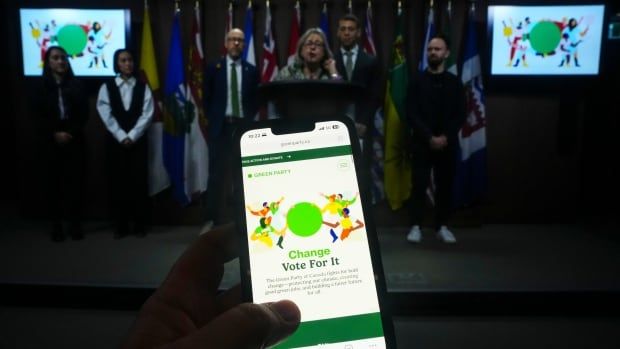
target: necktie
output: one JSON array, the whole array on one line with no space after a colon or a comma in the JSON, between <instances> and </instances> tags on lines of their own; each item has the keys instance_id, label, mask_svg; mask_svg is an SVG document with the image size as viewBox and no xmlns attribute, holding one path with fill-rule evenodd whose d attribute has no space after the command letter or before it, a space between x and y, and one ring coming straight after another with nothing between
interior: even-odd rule
<instances>
[{"instance_id":1,"label":"necktie","mask_svg":"<svg viewBox=\"0 0 620 349\"><path fill-rule=\"evenodd\" d=\"M234 61L231 65L231 93L232 113L234 117L241 117L240 112L239 98L238 91L238 80L236 67Z\"/></svg>"},{"instance_id":2,"label":"necktie","mask_svg":"<svg viewBox=\"0 0 620 349\"><path fill-rule=\"evenodd\" d=\"M58 87L58 100L60 115L60 119L63 120L67 119L67 116L65 111L64 102L62 94L62 89L59 85Z\"/></svg>"},{"instance_id":3,"label":"necktie","mask_svg":"<svg viewBox=\"0 0 620 349\"><path fill-rule=\"evenodd\" d=\"M351 51L345 51L346 58L345 67L347 73L347 77L349 81L352 79L353 67L353 63L352 58L353 52Z\"/></svg>"}]
</instances>

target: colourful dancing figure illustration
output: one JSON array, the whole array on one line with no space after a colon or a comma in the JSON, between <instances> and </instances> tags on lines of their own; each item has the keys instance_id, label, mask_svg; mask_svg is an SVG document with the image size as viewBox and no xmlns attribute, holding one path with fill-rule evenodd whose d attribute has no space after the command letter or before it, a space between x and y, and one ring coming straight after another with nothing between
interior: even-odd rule
<instances>
[{"instance_id":1,"label":"colourful dancing figure illustration","mask_svg":"<svg viewBox=\"0 0 620 349\"><path fill-rule=\"evenodd\" d=\"M507 66L517 67L522 60L522 62L524 67L528 67L526 60L526 52L528 48L526 42L529 38L529 31L530 21L529 17L526 17L524 22L519 22L513 30L511 19L511 26L506 25L505 21L502 22L504 26L503 34L507 38L508 44L510 48L509 59ZM521 51L521 56L517 58L516 63L512 63L516 55L517 51Z\"/></svg>"},{"instance_id":2,"label":"colourful dancing figure illustration","mask_svg":"<svg viewBox=\"0 0 620 349\"><path fill-rule=\"evenodd\" d=\"M88 41L87 50L92 56L89 66L92 69L93 65L97 68L100 60L104 68L107 68L104 55L104 47L106 46L111 35L111 30L106 36L102 29L102 25L98 22L93 22L92 26L90 30L87 34Z\"/></svg>"},{"instance_id":3,"label":"colourful dancing figure illustration","mask_svg":"<svg viewBox=\"0 0 620 349\"><path fill-rule=\"evenodd\" d=\"M329 201L322 209L321 213L327 212L333 215L337 215L343 217L342 210L353 204L356 200L359 194L360 193L356 193L352 199L344 199L342 193L336 194L327 195L320 193L319 194Z\"/></svg>"},{"instance_id":4,"label":"colourful dancing figure illustration","mask_svg":"<svg viewBox=\"0 0 620 349\"><path fill-rule=\"evenodd\" d=\"M364 227L364 223L358 219L355 221L356 225L354 227L350 217L350 211L347 207L342 210L342 218L340 222L332 223L324 221L323 223L331 227L330 232L331 237L332 235L332 243L334 243L338 238L334 230L336 228L341 225L342 229L340 236L340 240L346 239L353 231Z\"/></svg>"},{"instance_id":5,"label":"colourful dancing figure illustration","mask_svg":"<svg viewBox=\"0 0 620 349\"><path fill-rule=\"evenodd\" d=\"M256 216L263 217L267 217L267 216L270 212L272 216L276 214L282 201L284 200L284 197L282 197L277 201L269 203L264 201L260 210L253 210L250 205L247 205L246 207L250 213Z\"/></svg>"},{"instance_id":6,"label":"colourful dancing figure illustration","mask_svg":"<svg viewBox=\"0 0 620 349\"><path fill-rule=\"evenodd\" d=\"M269 247L273 247L273 241L270 234L279 235L278 241L276 245L283 249L282 244L285 234L287 227L286 225L279 231L274 228L271 224L272 218L270 217L262 217L259 222L260 225L256 228L250 237L253 242L257 240L263 243Z\"/></svg>"},{"instance_id":7,"label":"colourful dancing figure illustration","mask_svg":"<svg viewBox=\"0 0 620 349\"><path fill-rule=\"evenodd\" d=\"M35 27L30 21L29 25L31 29L31 35L35 40L40 50L40 62L39 67L43 67L43 63L46 52L49 46L50 46L57 41L56 30L57 26L55 20L51 20L51 24L45 24L41 30L38 20Z\"/></svg>"},{"instance_id":8,"label":"colourful dancing figure illustration","mask_svg":"<svg viewBox=\"0 0 620 349\"><path fill-rule=\"evenodd\" d=\"M586 27L581 33L578 28L579 24L582 22L583 18L580 19L578 23L575 18L571 18L568 23L568 24L562 31L562 37L560 45L560 50L565 53L559 67L563 67L565 63L568 68L570 65L570 61L571 55L574 59L574 63L575 67L580 67L578 60L578 55L577 46L583 41L582 39L587 33L590 27Z\"/></svg>"}]
</instances>

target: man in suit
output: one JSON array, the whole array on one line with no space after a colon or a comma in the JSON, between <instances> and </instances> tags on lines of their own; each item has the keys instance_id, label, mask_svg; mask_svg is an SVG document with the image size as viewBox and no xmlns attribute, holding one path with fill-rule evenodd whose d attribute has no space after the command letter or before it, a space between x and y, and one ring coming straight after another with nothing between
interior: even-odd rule
<instances>
[{"instance_id":1,"label":"man in suit","mask_svg":"<svg viewBox=\"0 0 620 349\"><path fill-rule=\"evenodd\" d=\"M210 153L210 168L209 191L207 198L207 211L216 224L222 223L226 218L228 199L231 192L231 180L232 174L231 153L233 149L232 138L233 130L241 124L252 121L257 112L257 89L259 82L259 75L255 66L241 59L245 43L243 30L236 28L227 33L225 45L227 52L226 56L208 65L205 72L204 93L205 109L208 120L208 137Z\"/></svg>"},{"instance_id":2,"label":"man in suit","mask_svg":"<svg viewBox=\"0 0 620 349\"><path fill-rule=\"evenodd\" d=\"M368 171L372 160L372 138L375 112L380 104L378 79L379 67L377 59L363 50L358 43L361 33L360 22L354 14L347 14L339 19L337 34L340 47L335 53L336 67L344 79L353 83L363 85L363 90L352 109L358 135L362 141L363 162Z\"/></svg>"}]
</instances>

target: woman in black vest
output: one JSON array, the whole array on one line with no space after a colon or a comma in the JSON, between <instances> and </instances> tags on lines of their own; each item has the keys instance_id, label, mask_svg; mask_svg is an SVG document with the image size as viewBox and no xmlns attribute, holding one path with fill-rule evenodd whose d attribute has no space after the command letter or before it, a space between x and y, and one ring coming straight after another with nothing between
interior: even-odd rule
<instances>
[{"instance_id":1,"label":"woman in black vest","mask_svg":"<svg viewBox=\"0 0 620 349\"><path fill-rule=\"evenodd\" d=\"M88 109L87 98L82 84L75 78L69 62L67 53L62 47L52 46L45 53L44 60L42 85L37 91L35 107L37 110L38 124L41 135L41 161L45 161L50 172L45 174L46 192L49 206L47 210L52 221L52 241L61 241L65 239L62 224L63 217L70 222L69 233L75 241L83 238L81 223L81 208L82 204L80 195L83 176L84 158L84 144L83 129L88 116Z\"/></svg>"},{"instance_id":2,"label":"woman in black vest","mask_svg":"<svg viewBox=\"0 0 620 349\"><path fill-rule=\"evenodd\" d=\"M107 142L108 165L111 188L111 197L112 211L117 222L114 238L122 238L130 233L130 219L134 222L134 233L139 236L144 236L146 232L147 217L149 210L147 179L147 144L144 135L152 119L154 107L151 91L147 85L135 78L133 54L127 49L119 49L114 54L114 71L118 74L115 78L104 83L100 88L97 101L97 109L102 120L108 131Z\"/></svg>"}]
</instances>

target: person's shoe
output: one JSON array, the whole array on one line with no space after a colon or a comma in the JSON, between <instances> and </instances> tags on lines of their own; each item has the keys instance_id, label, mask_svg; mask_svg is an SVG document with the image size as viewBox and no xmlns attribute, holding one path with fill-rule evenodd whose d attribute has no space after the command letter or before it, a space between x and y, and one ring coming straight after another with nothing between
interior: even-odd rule
<instances>
[{"instance_id":1,"label":"person's shoe","mask_svg":"<svg viewBox=\"0 0 620 349\"><path fill-rule=\"evenodd\" d=\"M62 224L60 223L54 223L52 227L51 236L52 241L57 242L61 242L65 240L65 236L62 229Z\"/></svg>"},{"instance_id":2,"label":"person's shoe","mask_svg":"<svg viewBox=\"0 0 620 349\"><path fill-rule=\"evenodd\" d=\"M410 230L407 236L407 241L411 242L412 243L418 243L422 240L422 235L421 230L419 225L414 225Z\"/></svg>"},{"instance_id":3,"label":"person's shoe","mask_svg":"<svg viewBox=\"0 0 620 349\"><path fill-rule=\"evenodd\" d=\"M80 223L74 223L70 226L69 231L69 233L71 237L72 240L82 240L84 237L83 231Z\"/></svg>"},{"instance_id":4,"label":"person's shoe","mask_svg":"<svg viewBox=\"0 0 620 349\"><path fill-rule=\"evenodd\" d=\"M438 238L444 242L445 243L456 243L456 239L453 233L445 226L441 226L437 233Z\"/></svg>"}]
</instances>

